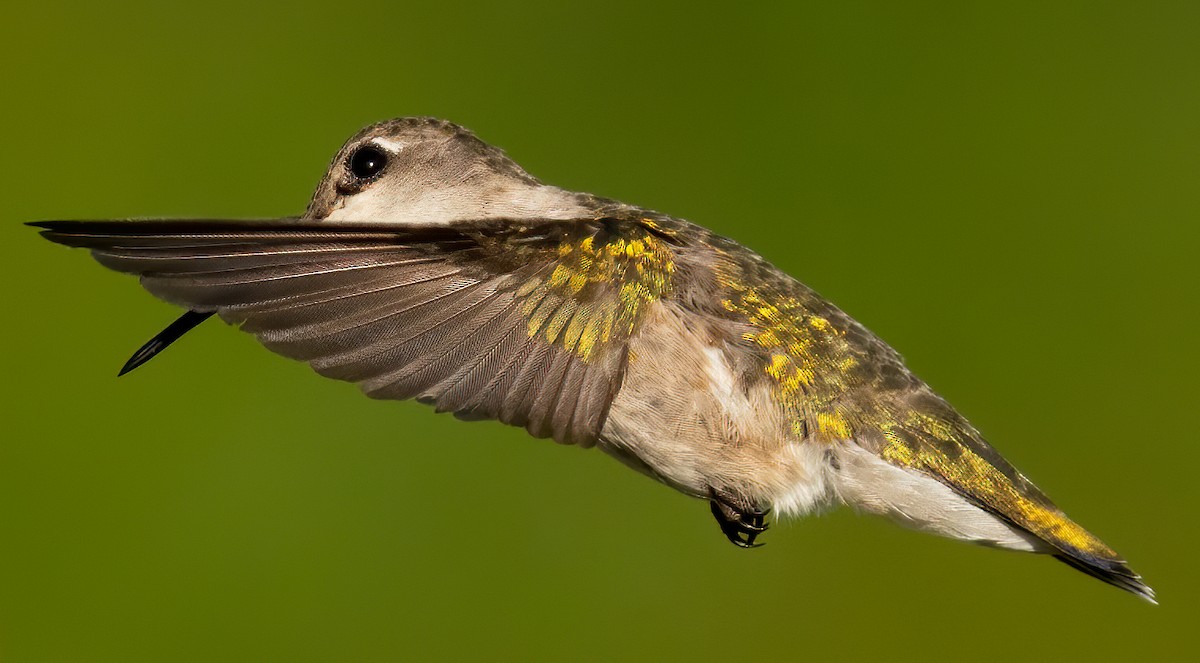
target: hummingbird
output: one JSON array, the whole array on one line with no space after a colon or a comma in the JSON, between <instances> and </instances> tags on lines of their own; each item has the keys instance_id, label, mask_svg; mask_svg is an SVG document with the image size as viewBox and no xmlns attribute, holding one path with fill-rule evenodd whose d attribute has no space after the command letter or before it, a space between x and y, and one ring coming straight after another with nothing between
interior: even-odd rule
<instances>
[{"instance_id":1,"label":"hummingbird","mask_svg":"<svg viewBox=\"0 0 1200 663\"><path fill-rule=\"evenodd\" d=\"M907 368L899 353L829 301L734 240L687 221L634 205L543 184L497 148L455 123L417 116L381 122L361 130L339 149L302 216L267 220L67 220L32 222L51 242L88 249L107 268L136 275L150 293L187 311L133 355L120 374L137 368L214 313L280 355L306 362L320 375L357 384L372 399L416 399L466 420L493 419L561 443L597 448L681 493L706 501L724 536L737 547L758 547L771 512L796 518L837 504L884 516L910 528L987 546L1050 555L1093 577L1154 602L1155 594L1112 548L1066 516L1045 494L999 454L967 420Z\"/></svg>"}]
</instances>

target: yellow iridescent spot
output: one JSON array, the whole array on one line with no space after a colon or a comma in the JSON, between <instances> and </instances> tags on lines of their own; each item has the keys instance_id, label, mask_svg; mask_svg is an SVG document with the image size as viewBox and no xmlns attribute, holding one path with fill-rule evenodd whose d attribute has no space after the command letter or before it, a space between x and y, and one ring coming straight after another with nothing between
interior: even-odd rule
<instances>
[{"instance_id":1,"label":"yellow iridescent spot","mask_svg":"<svg viewBox=\"0 0 1200 663\"><path fill-rule=\"evenodd\" d=\"M921 412L912 411L904 415L901 421L885 421L881 426L886 442L881 451L882 457L893 464L928 473L940 477L952 486L1009 518L1025 529L1046 540L1060 543L1099 557L1112 558L1117 556L1108 546L1068 518L1059 510L1048 503L1042 503L1025 494L1011 479L964 443L969 433L958 423ZM952 457L944 450L948 444L955 452Z\"/></svg>"},{"instance_id":2,"label":"yellow iridescent spot","mask_svg":"<svg viewBox=\"0 0 1200 663\"><path fill-rule=\"evenodd\" d=\"M521 298L527 297L529 295L535 290L542 286L542 280L535 278L531 278L518 287L515 293L516 297Z\"/></svg>"},{"instance_id":3,"label":"yellow iridescent spot","mask_svg":"<svg viewBox=\"0 0 1200 663\"><path fill-rule=\"evenodd\" d=\"M857 364L841 330L825 317L817 314L796 297L770 288L749 285L742 275L719 272L718 277L730 296L721 300L722 307L755 329L742 335L744 339L770 353L763 369L775 384L774 396L789 415L792 432L799 436L808 432L807 421L815 416L816 431L826 438L848 439L852 434L849 423L834 411L834 405L850 385L852 370Z\"/></svg>"},{"instance_id":4,"label":"yellow iridescent spot","mask_svg":"<svg viewBox=\"0 0 1200 663\"><path fill-rule=\"evenodd\" d=\"M643 316L648 305L670 294L675 265L670 247L642 227L631 225L623 229L626 234L604 241L588 236L572 242L563 242L555 250L556 261L549 274L521 285L516 294L522 300L521 311L528 318L529 337L542 336L548 342L561 345L585 361L591 361L604 346L630 336Z\"/></svg>"},{"instance_id":5,"label":"yellow iridescent spot","mask_svg":"<svg viewBox=\"0 0 1200 663\"><path fill-rule=\"evenodd\" d=\"M561 302L560 298L552 294L547 294L531 313L526 313L529 317L528 327L531 338L541 333L545 324L550 317L558 308Z\"/></svg>"},{"instance_id":6,"label":"yellow iridescent spot","mask_svg":"<svg viewBox=\"0 0 1200 663\"><path fill-rule=\"evenodd\" d=\"M572 277L572 272L564 264L560 264L555 267L548 280L549 286L553 288L559 288L566 284Z\"/></svg>"},{"instance_id":7,"label":"yellow iridescent spot","mask_svg":"<svg viewBox=\"0 0 1200 663\"><path fill-rule=\"evenodd\" d=\"M852 431L849 423L841 414L834 412L819 412L816 416L818 431L823 434L831 438L844 440L852 438Z\"/></svg>"},{"instance_id":8,"label":"yellow iridescent spot","mask_svg":"<svg viewBox=\"0 0 1200 663\"><path fill-rule=\"evenodd\" d=\"M660 235L671 237L678 235L676 229L663 226L653 219L644 216L640 221L641 225L651 230Z\"/></svg>"},{"instance_id":9,"label":"yellow iridescent spot","mask_svg":"<svg viewBox=\"0 0 1200 663\"><path fill-rule=\"evenodd\" d=\"M577 305L575 300L568 299L563 301L559 307L547 322L545 326L545 337L548 342L552 344L557 341L560 333L567 324L571 321L575 314Z\"/></svg>"},{"instance_id":10,"label":"yellow iridescent spot","mask_svg":"<svg viewBox=\"0 0 1200 663\"><path fill-rule=\"evenodd\" d=\"M595 351L597 342L601 333L601 321L593 316L588 316L585 321L584 328L574 349L580 358L585 362L590 361ZM577 316L577 319L585 319L581 316Z\"/></svg>"},{"instance_id":11,"label":"yellow iridescent spot","mask_svg":"<svg viewBox=\"0 0 1200 663\"><path fill-rule=\"evenodd\" d=\"M751 338L760 346L766 348L771 348L780 347L782 343L775 331L768 329L758 333Z\"/></svg>"},{"instance_id":12,"label":"yellow iridescent spot","mask_svg":"<svg viewBox=\"0 0 1200 663\"><path fill-rule=\"evenodd\" d=\"M571 276L567 284L572 294L578 294L588 282L587 275L581 272L580 273L576 273Z\"/></svg>"}]
</instances>

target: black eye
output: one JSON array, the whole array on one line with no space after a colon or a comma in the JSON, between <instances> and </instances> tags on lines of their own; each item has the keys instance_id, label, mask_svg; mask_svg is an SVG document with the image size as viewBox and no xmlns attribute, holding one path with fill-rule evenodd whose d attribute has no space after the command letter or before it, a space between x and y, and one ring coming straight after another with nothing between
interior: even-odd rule
<instances>
[{"instance_id":1,"label":"black eye","mask_svg":"<svg viewBox=\"0 0 1200 663\"><path fill-rule=\"evenodd\" d=\"M353 152L348 161L348 168L355 177L361 180L369 179L375 177L383 170L387 163L387 153L372 145L365 145Z\"/></svg>"}]
</instances>

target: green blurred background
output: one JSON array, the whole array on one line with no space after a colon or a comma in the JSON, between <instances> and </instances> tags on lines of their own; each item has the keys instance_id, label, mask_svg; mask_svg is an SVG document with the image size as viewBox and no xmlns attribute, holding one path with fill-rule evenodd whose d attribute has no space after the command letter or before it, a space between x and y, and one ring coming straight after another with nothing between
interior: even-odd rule
<instances>
[{"instance_id":1,"label":"green blurred background","mask_svg":"<svg viewBox=\"0 0 1200 663\"><path fill-rule=\"evenodd\" d=\"M800 3L705 12L692 3L655 6L437 3L255 6L251 3L71 5L40 1L4 8L0 28L3 326L3 440L0 444L0 656L6 661L367 661L433 659L931 660L1172 660L1194 655L1197 643L1197 338L1200 136L1200 3ZM78 253L42 241L20 222L48 218L147 216L271 216L298 213L340 143L367 122L417 113L463 122L546 181L668 211L737 238L819 290L885 338L1074 517L1110 542L1160 591L1157 609L1047 559L973 548L842 511L773 528L763 549L744 553L725 542L703 503L687 499L596 453L555 445L493 423L465 424L410 403L376 402L263 350L250 338L210 322L151 365L116 381L120 363L178 312Z\"/></svg>"}]
</instances>

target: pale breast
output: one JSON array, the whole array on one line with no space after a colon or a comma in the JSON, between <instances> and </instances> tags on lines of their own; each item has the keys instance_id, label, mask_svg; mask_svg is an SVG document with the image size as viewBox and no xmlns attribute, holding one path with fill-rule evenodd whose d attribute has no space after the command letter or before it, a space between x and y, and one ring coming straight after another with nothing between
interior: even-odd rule
<instances>
[{"instance_id":1,"label":"pale breast","mask_svg":"<svg viewBox=\"0 0 1200 663\"><path fill-rule=\"evenodd\" d=\"M763 506L772 506L788 513L806 513L830 500L829 459L820 443L796 439L787 416L767 383L740 375L729 353L733 351L706 322L668 302L654 304L636 336L631 338L629 362L621 389L613 402L602 435L601 447L626 463L686 493L705 498L711 488L739 494Z\"/></svg>"}]
</instances>

